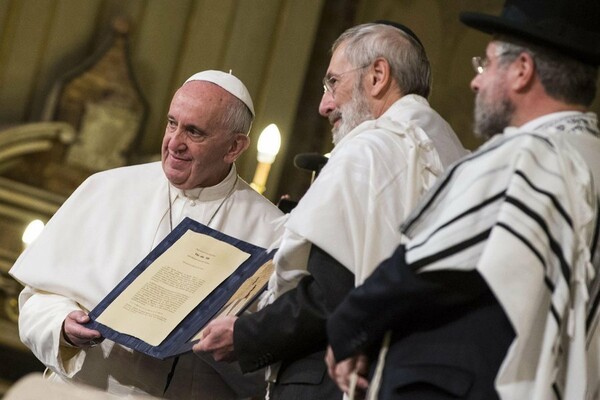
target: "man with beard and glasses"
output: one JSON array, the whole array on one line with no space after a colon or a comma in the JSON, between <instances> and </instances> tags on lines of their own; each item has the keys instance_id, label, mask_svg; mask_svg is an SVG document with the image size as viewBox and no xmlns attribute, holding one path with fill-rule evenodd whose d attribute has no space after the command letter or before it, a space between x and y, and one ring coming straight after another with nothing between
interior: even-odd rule
<instances>
[{"instance_id":1,"label":"man with beard and glasses","mask_svg":"<svg viewBox=\"0 0 600 400\"><path fill-rule=\"evenodd\" d=\"M421 195L431 186L445 167L466 153L451 128L428 104L426 99L430 90L430 67L422 45L413 33L404 26L376 23L362 25L349 29L334 43L332 58L324 80L325 90L318 111L332 123L335 147L328 162L286 222L286 229L275 258L276 271L271 278L265 302L271 303L255 314L216 320L207 327L205 336L195 348L197 352L210 351L217 360L238 360L243 371L251 371L271 365L270 399L342 399L342 394L327 376L324 355L326 347L326 318L351 288L363 281L379 263L390 255L401 239L398 227Z\"/></svg>"},{"instance_id":2,"label":"man with beard and glasses","mask_svg":"<svg viewBox=\"0 0 600 400\"><path fill-rule=\"evenodd\" d=\"M600 343L598 329L599 282L598 227L598 183L600 179L600 134L596 114L586 111L595 97L600 56L600 2L581 0L508 0L500 17L464 12L460 19L467 25L494 35L483 58L475 57L472 62L477 74L470 84L475 93L475 131L487 138L501 131L473 154L454 164L420 202L401 228L407 239L364 283L349 294L331 316L327 324L330 346L327 355L329 372L343 391L350 391L354 382L373 399L558 399L579 400L600 398ZM376 367L366 365L383 340L386 354Z\"/></svg>"}]
</instances>

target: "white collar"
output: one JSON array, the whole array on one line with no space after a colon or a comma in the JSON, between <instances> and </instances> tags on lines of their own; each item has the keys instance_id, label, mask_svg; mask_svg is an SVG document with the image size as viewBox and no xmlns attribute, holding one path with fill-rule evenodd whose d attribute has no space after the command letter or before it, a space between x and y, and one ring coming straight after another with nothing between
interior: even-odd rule
<instances>
[{"instance_id":1,"label":"white collar","mask_svg":"<svg viewBox=\"0 0 600 400\"><path fill-rule=\"evenodd\" d=\"M553 121L558 120L565 117L586 114L578 111L560 111L562 112L557 112L543 115L527 122L519 127L511 126L505 128L503 133L508 136L516 134L520 132L530 132L535 131L541 126Z\"/></svg>"},{"instance_id":2,"label":"white collar","mask_svg":"<svg viewBox=\"0 0 600 400\"><path fill-rule=\"evenodd\" d=\"M176 188L170 182L169 184L171 188L170 193L170 200L172 204L179 196L179 198L197 201L211 201L223 198L231 192L232 188L236 181L237 175L237 170L235 164L233 164L227 176L220 182L214 186L204 187L200 187L184 190Z\"/></svg>"}]
</instances>

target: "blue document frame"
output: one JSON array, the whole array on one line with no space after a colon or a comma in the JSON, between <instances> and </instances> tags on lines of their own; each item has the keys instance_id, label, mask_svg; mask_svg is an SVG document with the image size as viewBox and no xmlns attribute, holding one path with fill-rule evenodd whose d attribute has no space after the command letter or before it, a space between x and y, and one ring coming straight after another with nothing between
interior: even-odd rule
<instances>
[{"instance_id":1,"label":"blue document frame","mask_svg":"<svg viewBox=\"0 0 600 400\"><path fill-rule=\"evenodd\" d=\"M224 234L189 218L185 218L182 222L129 273L89 314L91 321L85 327L97 330L106 338L130 348L159 359L165 359L191 351L195 342L190 341L221 309L241 285L249 278L265 263L273 257L275 250L268 253L265 249ZM251 254L249 258L243 263L187 316L165 339L159 346L153 346L135 337L118 332L96 321L98 317L117 297L130 284L157 258L178 240L188 230L205 234L230 244L245 252Z\"/></svg>"}]
</instances>

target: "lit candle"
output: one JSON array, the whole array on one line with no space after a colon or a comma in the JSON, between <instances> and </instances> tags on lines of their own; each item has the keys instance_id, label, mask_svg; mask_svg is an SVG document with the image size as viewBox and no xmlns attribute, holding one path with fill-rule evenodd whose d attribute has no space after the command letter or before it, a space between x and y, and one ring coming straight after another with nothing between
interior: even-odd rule
<instances>
[{"instance_id":1,"label":"lit candle","mask_svg":"<svg viewBox=\"0 0 600 400\"><path fill-rule=\"evenodd\" d=\"M276 157L279 151L281 143L281 136L278 127L274 124L270 124L260 134L257 146L258 153L257 158L258 163L255 172L251 187L261 194L265 191L270 168Z\"/></svg>"}]
</instances>

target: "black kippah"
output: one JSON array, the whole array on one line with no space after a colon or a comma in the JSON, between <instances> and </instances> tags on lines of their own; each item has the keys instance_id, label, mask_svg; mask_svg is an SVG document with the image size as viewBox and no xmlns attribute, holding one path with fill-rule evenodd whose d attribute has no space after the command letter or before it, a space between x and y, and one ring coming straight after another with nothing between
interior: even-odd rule
<instances>
[{"instance_id":1,"label":"black kippah","mask_svg":"<svg viewBox=\"0 0 600 400\"><path fill-rule=\"evenodd\" d=\"M423 44L417 36L411 29L404 25L399 23L387 20L378 20L374 22L377 24L381 24L385 25L392 26L402 31L414 39L423 48L424 48Z\"/></svg>"}]
</instances>

